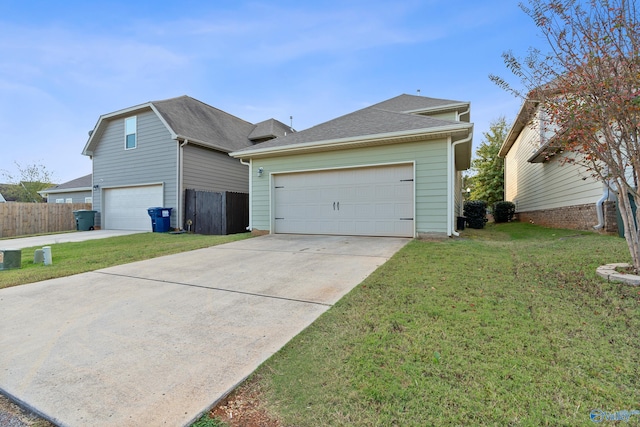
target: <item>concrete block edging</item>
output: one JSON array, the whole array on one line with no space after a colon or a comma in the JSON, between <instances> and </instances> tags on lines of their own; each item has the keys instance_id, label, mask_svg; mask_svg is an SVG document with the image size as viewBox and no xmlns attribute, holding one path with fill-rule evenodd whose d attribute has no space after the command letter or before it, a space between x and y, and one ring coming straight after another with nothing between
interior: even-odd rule
<instances>
[{"instance_id":1,"label":"concrete block edging","mask_svg":"<svg viewBox=\"0 0 640 427\"><path fill-rule=\"evenodd\" d=\"M632 266L627 263L613 263L601 266L597 268L596 273L601 277L605 279L610 282L620 282L629 285L636 286L640 285L640 275L629 274L623 273L616 270L618 268L628 268Z\"/></svg>"}]
</instances>

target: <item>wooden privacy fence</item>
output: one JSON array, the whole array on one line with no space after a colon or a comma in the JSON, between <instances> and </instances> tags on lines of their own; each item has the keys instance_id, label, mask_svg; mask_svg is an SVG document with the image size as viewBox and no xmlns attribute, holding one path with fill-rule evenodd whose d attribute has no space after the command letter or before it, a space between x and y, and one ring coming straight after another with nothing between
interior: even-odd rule
<instances>
[{"instance_id":1,"label":"wooden privacy fence","mask_svg":"<svg viewBox=\"0 0 640 427\"><path fill-rule=\"evenodd\" d=\"M76 230L76 223L73 211L85 209L88 210L92 209L92 205L83 203L68 204L64 203L0 203L0 238L34 234L68 231Z\"/></svg>"},{"instance_id":2,"label":"wooden privacy fence","mask_svg":"<svg viewBox=\"0 0 640 427\"><path fill-rule=\"evenodd\" d=\"M189 189L185 190L185 222L184 229L200 234L211 235L224 235L245 232L248 225L249 211L249 196L245 193L200 191Z\"/></svg>"}]
</instances>

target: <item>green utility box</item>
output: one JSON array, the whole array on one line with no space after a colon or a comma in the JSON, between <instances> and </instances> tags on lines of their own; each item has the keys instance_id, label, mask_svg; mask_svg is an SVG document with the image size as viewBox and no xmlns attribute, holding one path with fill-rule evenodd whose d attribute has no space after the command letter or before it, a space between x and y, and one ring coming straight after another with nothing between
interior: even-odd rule
<instances>
[{"instance_id":1,"label":"green utility box","mask_svg":"<svg viewBox=\"0 0 640 427\"><path fill-rule=\"evenodd\" d=\"M7 249L0 249L0 271L5 270L13 269L17 269L21 268L21 250Z\"/></svg>"}]
</instances>

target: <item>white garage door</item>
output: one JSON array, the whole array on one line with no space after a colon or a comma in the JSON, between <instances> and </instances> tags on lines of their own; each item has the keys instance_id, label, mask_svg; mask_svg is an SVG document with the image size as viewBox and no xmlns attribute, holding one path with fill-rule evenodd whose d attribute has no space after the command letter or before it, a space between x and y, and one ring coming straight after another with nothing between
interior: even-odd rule
<instances>
[{"instance_id":1,"label":"white garage door","mask_svg":"<svg viewBox=\"0 0 640 427\"><path fill-rule=\"evenodd\" d=\"M274 175L273 185L275 233L281 233L353 235L414 237L414 197L413 164L399 165L334 170Z\"/></svg>"},{"instance_id":2,"label":"white garage door","mask_svg":"<svg viewBox=\"0 0 640 427\"><path fill-rule=\"evenodd\" d=\"M103 207L105 229L134 230L140 230L151 231L151 220L146 209L150 207L163 207L163 185L104 189L104 209Z\"/></svg>"}]
</instances>

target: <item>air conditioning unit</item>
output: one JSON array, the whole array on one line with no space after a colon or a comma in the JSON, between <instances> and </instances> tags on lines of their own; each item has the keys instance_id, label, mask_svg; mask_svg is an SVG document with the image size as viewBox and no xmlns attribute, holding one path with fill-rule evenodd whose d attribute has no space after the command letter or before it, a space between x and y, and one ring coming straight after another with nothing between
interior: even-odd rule
<instances>
[{"instance_id":1,"label":"air conditioning unit","mask_svg":"<svg viewBox=\"0 0 640 427\"><path fill-rule=\"evenodd\" d=\"M5 270L13 269L17 269L21 268L21 250L9 249L0 249L0 271Z\"/></svg>"}]
</instances>

